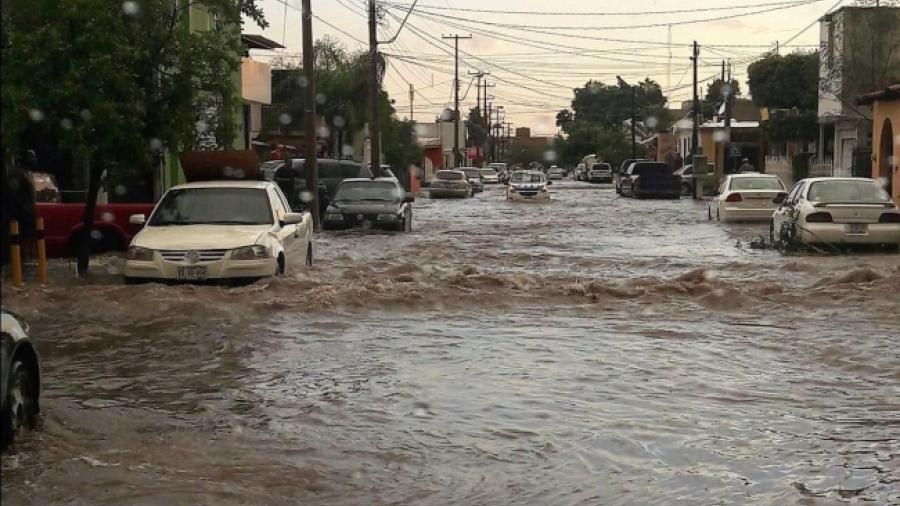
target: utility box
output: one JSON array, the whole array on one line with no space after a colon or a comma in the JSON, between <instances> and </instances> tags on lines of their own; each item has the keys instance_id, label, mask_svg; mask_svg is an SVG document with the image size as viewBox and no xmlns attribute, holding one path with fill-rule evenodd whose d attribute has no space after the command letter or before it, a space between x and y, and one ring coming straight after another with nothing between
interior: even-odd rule
<instances>
[{"instance_id":1,"label":"utility box","mask_svg":"<svg viewBox=\"0 0 900 506\"><path fill-rule=\"evenodd\" d=\"M703 183L707 174L707 155L693 155L693 171L694 175L693 180L694 181L693 196L694 200L703 198Z\"/></svg>"}]
</instances>

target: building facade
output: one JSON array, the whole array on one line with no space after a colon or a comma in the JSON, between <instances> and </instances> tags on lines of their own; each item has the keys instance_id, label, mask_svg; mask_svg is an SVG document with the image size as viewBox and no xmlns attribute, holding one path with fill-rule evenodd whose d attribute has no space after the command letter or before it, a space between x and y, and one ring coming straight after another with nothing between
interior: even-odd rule
<instances>
[{"instance_id":1,"label":"building facade","mask_svg":"<svg viewBox=\"0 0 900 506\"><path fill-rule=\"evenodd\" d=\"M900 206L900 82L884 89L863 95L857 102L861 105L871 105L873 110L873 132L872 177L882 181L895 202Z\"/></svg>"}]
</instances>

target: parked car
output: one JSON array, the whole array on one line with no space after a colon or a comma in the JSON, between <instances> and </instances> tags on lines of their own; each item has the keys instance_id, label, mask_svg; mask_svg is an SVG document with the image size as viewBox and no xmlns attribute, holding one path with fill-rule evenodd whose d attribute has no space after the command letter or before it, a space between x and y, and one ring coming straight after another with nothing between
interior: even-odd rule
<instances>
[{"instance_id":1,"label":"parked car","mask_svg":"<svg viewBox=\"0 0 900 506\"><path fill-rule=\"evenodd\" d=\"M547 186L553 183L548 181L544 173L540 171L529 170L513 172L507 192L506 200L515 201L521 201L544 202L550 200L550 195Z\"/></svg>"},{"instance_id":2,"label":"parked car","mask_svg":"<svg viewBox=\"0 0 900 506\"><path fill-rule=\"evenodd\" d=\"M573 179L577 181L585 181L586 167L584 163L579 163L574 170Z\"/></svg>"},{"instance_id":3,"label":"parked car","mask_svg":"<svg viewBox=\"0 0 900 506\"><path fill-rule=\"evenodd\" d=\"M547 180L561 180L564 176L564 170L559 167L554 165L549 168L547 172Z\"/></svg>"},{"instance_id":4,"label":"parked car","mask_svg":"<svg viewBox=\"0 0 900 506\"><path fill-rule=\"evenodd\" d=\"M622 176L626 173L629 167L636 162L651 161L643 159L625 159L622 163L616 170L614 167L614 185L618 194L621 194L620 189Z\"/></svg>"},{"instance_id":5,"label":"parked car","mask_svg":"<svg viewBox=\"0 0 900 506\"><path fill-rule=\"evenodd\" d=\"M488 167L480 169L481 176L484 184L499 184L500 180L498 172L492 168Z\"/></svg>"},{"instance_id":6,"label":"parked car","mask_svg":"<svg viewBox=\"0 0 900 506\"><path fill-rule=\"evenodd\" d=\"M457 170L440 170L435 173L435 177L429 189L429 194L431 198L467 198L473 195L473 190L464 172Z\"/></svg>"},{"instance_id":7,"label":"parked car","mask_svg":"<svg viewBox=\"0 0 900 506\"><path fill-rule=\"evenodd\" d=\"M0 345L2 349L0 359L0 425L2 425L2 441L0 445L4 449L20 437L22 429L33 429L40 410L41 373L38 355L29 337L29 327L21 317L5 309L0 309Z\"/></svg>"},{"instance_id":8,"label":"parked car","mask_svg":"<svg viewBox=\"0 0 900 506\"><path fill-rule=\"evenodd\" d=\"M682 196L689 196L693 194L693 184L694 178L693 165L689 164L684 166L680 169L677 170L673 173L680 176L682 181Z\"/></svg>"},{"instance_id":9,"label":"parked car","mask_svg":"<svg viewBox=\"0 0 900 506\"><path fill-rule=\"evenodd\" d=\"M464 167L457 169L464 173L469 183L472 188L473 194L484 192L484 182L481 176L480 168L470 167Z\"/></svg>"},{"instance_id":10,"label":"parked car","mask_svg":"<svg viewBox=\"0 0 900 506\"><path fill-rule=\"evenodd\" d=\"M807 178L798 182L789 194L780 194L775 200L780 206L774 211L770 227L770 239L791 246L806 244L829 244L833 245L872 244L900 245L900 213L881 183L867 178Z\"/></svg>"},{"instance_id":11,"label":"parked car","mask_svg":"<svg viewBox=\"0 0 900 506\"><path fill-rule=\"evenodd\" d=\"M661 162L646 161L648 162L636 162L630 165L626 172L620 179L618 188L621 195L636 198L681 198L681 180L679 176L673 174L668 164Z\"/></svg>"},{"instance_id":12,"label":"parked car","mask_svg":"<svg viewBox=\"0 0 900 506\"><path fill-rule=\"evenodd\" d=\"M612 183L613 179L613 173L610 164L606 163L596 163L591 168L587 176L587 181L594 183Z\"/></svg>"},{"instance_id":13,"label":"parked car","mask_svg":"<svg viewBox=\"0 0 900 506\"><path fill-rule=\"evenodd\" d=\"M179 185L167 191L148 219L143 215L131 216L132 224L147 224L134 238L128 250L125 265L125 281L156 280L192 281L253 279L285 273L289 266L302 264L311 265L313 258L312 234L313 228L310 212L293 213L286 197L275 183L258 181L211 181Z\"/></svg>"},{"instance_id":14,"label":"parked car","mask_svg":"<svg viewBox=\"0 0 900 506\"><path fill-rule=\"evenodd\" d=\"M80 244L87 233L83 226L85 203L37 202L35 206L36 216L44 219L46 252L49 259L76 255ZM129 217L134 214L148 214L155 205L151 203L140 203L130 204L122 203L120 204L97 204L94 213L94 233L90 233L92 253L101 253L109 251L124 251L133 238L140 230L141 226L129 222Z\"/></svg>"},{"instance_id":15,"label":"parked car","mask_svg":"<svg viewBox=\"0 0 900 506\"><path fill-rule=\"evenodd\" d=\"M779 194L786 195L785 186L778 176L772 175L747 173L749 174L734 174L726 176L708 207L708 219L715 219L725 222L734 221L769 221L778 205L774 201Z\"/></svg>"},{"instance_id":16,"label":"parked car","mask_svg":"<svg viewBox=\"0 0 900 506\"><path fill-rule=\"evenodd\" d=\"M334 197L323 218L323 226L328 229L361 227L368 228L384 228L401 231L411 231L413 219L412 208L413 196L404 189L396 179L386 177L374 179L346 179L338 187Z\"/></svg>"},{"instance_id":17,"label":"parked car","mask_svg":"<svg viewBox=\"0 0 900 506\"><path fill-rule=\"evenodd\" d=\"M291 210L301 212L307 209L309 198L304 198L306 186L305 159L292 159L291 167L286 167L283 160L276 160L265 162L261 165L261 171L264 180L276 182L287 199ZM338 185L342 180L350 178L371 178L372 174L369 168L351 160L319 159L317 163L318 190L320 214L324 212Z\"/></svg>"}]
</instances>

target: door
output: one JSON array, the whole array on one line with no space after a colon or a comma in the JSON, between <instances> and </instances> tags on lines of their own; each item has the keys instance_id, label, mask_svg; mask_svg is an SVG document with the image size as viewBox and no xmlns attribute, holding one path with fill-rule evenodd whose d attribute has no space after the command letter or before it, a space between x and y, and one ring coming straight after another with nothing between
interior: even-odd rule
<instances>
[{"instance_id":1,"label":"door","mask_svg":"<svg viewBox=\"0 0 900 506\"><path fill-rule=\"evenodd\" d=\"M840 166L840 173L834 176L846 177L850 177L853 163L853 153L856 148L857 142L856 138L845 138L841 140L842 142L842 146Z\"/></svg>"},{"instance_id":2,"label":"door","mask_svg":"<svg viewBox=\"0 0 900 506\"><path fill-rule=\"evenodd\" d=\"M291 265L297 262L300 250L303 245L303 239L300 235L299 230L300 225L296 224L286 224L282 226L279 222L276 234L283 248L287 265ZM279 221L290 211L290 207L282 192L276 188L272 188L270 192L270 199ZM302 257L298 260L302 261Z\"/></svg>"}]
</instances>

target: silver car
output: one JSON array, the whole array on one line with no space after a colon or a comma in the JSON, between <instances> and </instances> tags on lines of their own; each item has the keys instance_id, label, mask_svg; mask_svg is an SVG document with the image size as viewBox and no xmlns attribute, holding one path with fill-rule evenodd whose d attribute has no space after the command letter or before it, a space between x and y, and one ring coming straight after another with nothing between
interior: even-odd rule
<instances>
[{"instance_id":1,"label":"silver car","mask_svg":"<svg viewBox=\"0 0 900 506\"><path fill-rule=\"evenodd\" d=\"M457 169L464 172L472 188L473 193L480 193L484 191L484 181L481 174L481 169L473 167L468 167Z\"/></svg>"},{"instance_id":2,"label":"silver car","mask_svg":"<svg viewBox=\"0 0 900 506\"><path fill-rule=\"evenodd\" d=\"M431 198L467 198L473 195L472 187L466 177L466 174L459 170L440 170L435 174L435 178L431 183L429 190L429 194Z\"/></svg>"}]
</instances>

